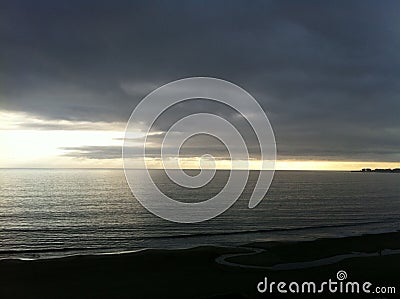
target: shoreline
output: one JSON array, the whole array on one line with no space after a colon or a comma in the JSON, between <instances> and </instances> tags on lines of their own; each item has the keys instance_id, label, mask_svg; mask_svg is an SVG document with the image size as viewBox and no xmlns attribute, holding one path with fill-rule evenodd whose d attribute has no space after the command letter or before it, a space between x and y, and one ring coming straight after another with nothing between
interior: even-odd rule
<instances>
[{"instance_id":1,"label":"shoreline","mask_svg":"<svg viewBox=\"0 0 400 299\"><path fill-rule=\"evenodd\" d=\"M129 254L149 250L164 250L169 251L194 249L200 247L242 248L246 247L250 244L280 243L285 244L285 243L304 242L316 241L320 239L339 239L372 235L377 235L400 232L398 229L385 229L372 233L356 233L333 236L321 237L317 236L295 237L280 238L263 241L249 242L225 245L223 244L206 244L167 248L153 247L132 249L126 248L114 249L116 248L61 248L57 249L29 250L9 250L0 252L1 255L11 255L8 257L0 257L0 262L10 260L33 261L38 260L61 259L70 257L81 256L117 255L124 254ZM265 230L243 231L228 232L226 235L250 234L255 234L271 232L292 232L311 229L332 228L359 226L360 222L353 224L330 225L315 227L301 227L297 228ZM199 235L183 235L167 237L161 237L164 238L176 239L195 238L205 236L209 236L209 234L203 234ZM369 222L361 223L361 225L365 225L379 223L378 221L371 221ZM68 253L66 254L56 254L58 253Z\"/></svg>"},{"instance_id":2,"label":"shoreline","mask_svg":"<svg viewBox=\"0 0 400 299\"><path fill-rule=\"evenodd\" d=\"M400 250L400 232L393 232L338 238L323 238L310 241L284 242L271 241L251 243L234 247L203 246L186 249L148 249L132 252L116 254L81 255L60 258L32 260L26 261L10 259L0 261L0 298L85 298L89 297L102 298L151 298L155 297L168 298L220 298L216 294L234 295L238 298L252 298L258 296L255 286L265 274L276 280L328 279L340 269L346 270L353 280L367 280L372 282L398 285L400 254L396 252L390 255L376 253L386 249ZM352 252L375 253L364 256L350 256L343 260L301 269L280 269L279 265L310 262ZM245 265L243 268L217 263L222 256L230 263ZM259 250L249 254L251 248Z\"/></svg>"},{"instance_id":3,"label":"shoreline","mask_svg":"<svg viewBox=\"0 0 400 299\"><path fill-rule=\"evenodd\" d=\"M319 242L323 240L337 241L355 238L363 238L393 234L399 234L400 238L400 230L395 229L374 233L366 233L334 237L312 238L301 240L296 239L290 240L283 240L259 241L234 245L213 245L209 244L172 248L141 248L137 249L114 251L94 252L86 254L82 253L70 254L63 256L45 256L37 258L21 257L0 258L0 264L5 261L34 261L57 260L75 257L107 256L114 256L132 254L150 251L178 251L193 250L206 247L213 248L236 249L248 249L246 248L256 249L260 247L265 247L269 248L272 244L273 246L282 245L289 245L301 243ZM52 252L51 250L35 251L33 249L32 254L43 252ZM60 249L54 251L73 251L70 249ZM400 241L399 243L399 249L400 247Z\"/></svg>"}]
</instances>

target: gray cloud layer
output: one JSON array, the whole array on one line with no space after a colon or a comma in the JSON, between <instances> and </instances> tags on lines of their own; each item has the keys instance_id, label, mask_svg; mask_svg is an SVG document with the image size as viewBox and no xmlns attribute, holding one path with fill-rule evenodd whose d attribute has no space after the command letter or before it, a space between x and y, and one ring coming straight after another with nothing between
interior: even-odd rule
<instances>
[{"instance_id":1,"label":"gray cloud layer","mask_svg":"<svg viewBox=\"0 0 400 299\"><path fill-rule=\"evenodd\" d=\"M267 112L276 133L280 158L292 157L392 161L399 161L400 131L400 83L400 3L396 1L232 1L228 2L178 1L159 2L115 1L67 1L3 1L0 5L0 55L1 109L30 112L45 119L118 122L127 120L132 109L143 96L159 85L188 76L211 76L226 79L242 86L256 97Z\"/></svg>"}]
</instances>

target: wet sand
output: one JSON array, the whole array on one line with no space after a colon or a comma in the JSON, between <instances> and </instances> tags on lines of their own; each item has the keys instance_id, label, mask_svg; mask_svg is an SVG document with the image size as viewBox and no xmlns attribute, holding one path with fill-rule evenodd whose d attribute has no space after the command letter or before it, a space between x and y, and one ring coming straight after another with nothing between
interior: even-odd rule
<instances>
[{"instance_id":1,"label":"wet sand","mask_svg":"<svg viewBox=\"0 0 400 299\"><path fill-rule=\"evenodd\" d=\"M324 281L335 277L338 270L345 270L350 281L369 281L375 285L388 286L396 286L396 290L400 294L400 254L395 250L400 249L400 232L333 239L321 239L313 241L289 243L279 242L251 243L234 248L204 247L181 250L145 250L140 252L112 255L77 256L55 259L29 261L11 260L0 261L0 298L267 298L286 297L281 295L258 294L256 286L266 276L273 281ZM319 297L345 298L344 294L338 295L324 294ZM311 295L305 296L289 294L287 298L307 298ZM304 266L284 268L287 264ZM317 260L331 261L327 263L316 263ZM386 298L396 298L399 296L391 294ZM312 298L320 298L313 293ZM338 260L337 256L345 257Z\"/></svg>"}]
</instances>

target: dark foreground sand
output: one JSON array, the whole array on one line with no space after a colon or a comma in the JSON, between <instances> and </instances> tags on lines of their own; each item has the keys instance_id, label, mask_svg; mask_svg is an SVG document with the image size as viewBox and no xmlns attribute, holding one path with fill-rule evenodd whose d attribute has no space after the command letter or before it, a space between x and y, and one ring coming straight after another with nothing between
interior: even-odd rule
<instances>
[{"instance_id":1,"label":"dark foreground sand","mask_svg":"<svg viewBox=\"0 0 400 299\"><path fill-rule=\"evenodd\" d=\"M308 242L288 243L257 243L245 245L266 250L260 253L229 258L225 261L241 265L241 267L222 265L214 261L222 255L242 252L249 253L253 251L241 247L235 248L202 247L184 250L150 250L134 253L115 255L80 256L57 259L29 261L9 260L0 261L0 298L278 298L354 298L355 295L332 294L326 293L319 296L315 294L301 295L258 294L256 286L266 275L270 281L313 281L320 282L336 278L336 273L340 270L345 270L348 276L347 280L356 281L370 281L375 286L395 286L398 294L369 295L368 298L398 298L400 293L400 255L382 249L400 249L400 232L338 239L322 239ZM361 257L351 257L332 264L300 269L284 270L272 270L266 268L276 265L320 259L352 252L375 253L375 256ZM260 266L266 269L246 268L246 265Z\"/></svg>"}]
</instances>

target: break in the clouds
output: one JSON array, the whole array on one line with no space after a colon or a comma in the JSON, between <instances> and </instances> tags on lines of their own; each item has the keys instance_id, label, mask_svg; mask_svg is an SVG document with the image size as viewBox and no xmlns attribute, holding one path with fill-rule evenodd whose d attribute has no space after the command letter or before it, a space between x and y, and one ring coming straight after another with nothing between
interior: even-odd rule
<instances>
[{"instance_id":1,"label":"break in the clouds","mask_svg":"<svg viewBox=\"0 0 400 299\"><path fill-rule=\"evenodd\" d=\"M286 159L316 159L398 161L400 142L400 17L400 2L394 1L174 1L2 1L0 5L0 93L2 110L29 113L53 125L62 121L82 123L125 123L134 107L148 92L161 85L177 79L192 76L209 76L223 78L241 86L252 94L266 111L275 131L279 156ZM98 158L115 156L117 149L109 149L103 152L93 148L74 149L69 152Z\"/></svg>"}]
</instances>

